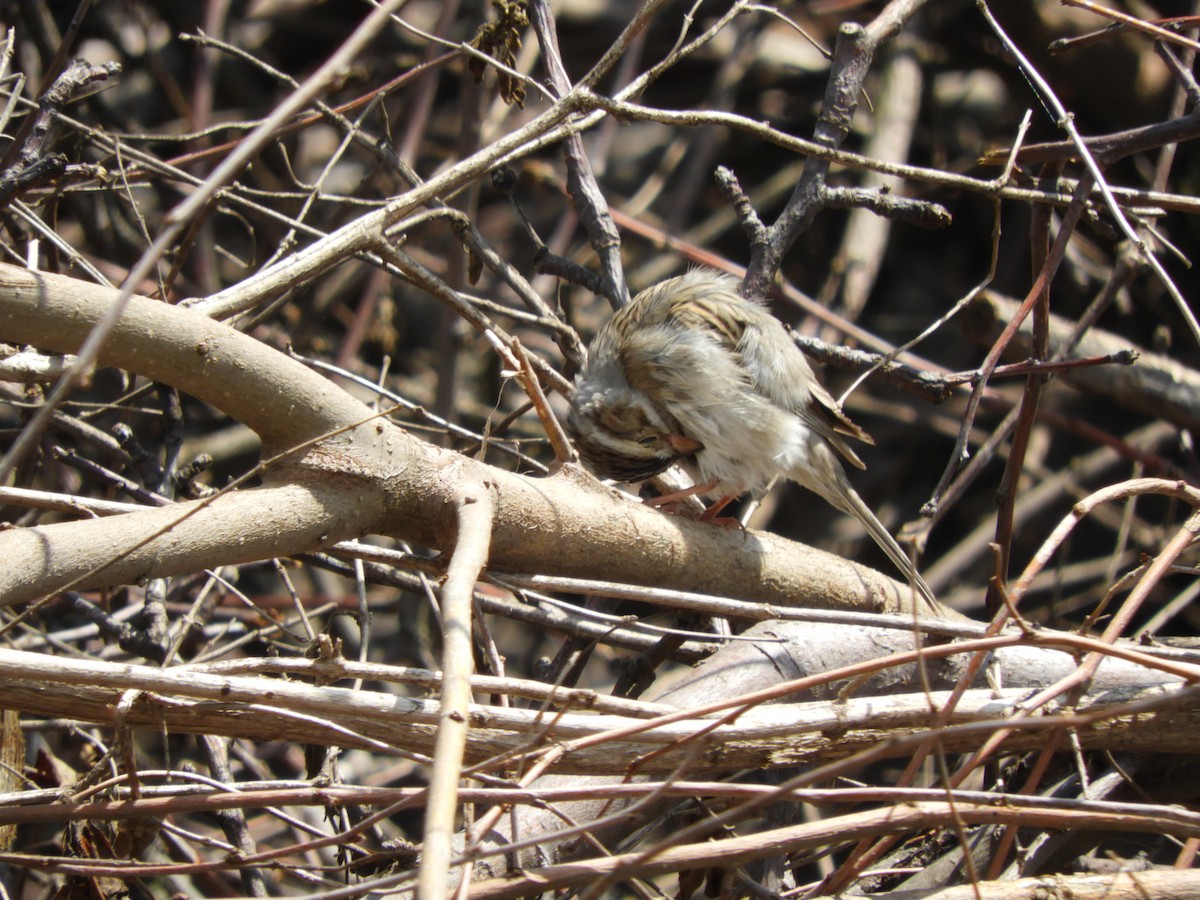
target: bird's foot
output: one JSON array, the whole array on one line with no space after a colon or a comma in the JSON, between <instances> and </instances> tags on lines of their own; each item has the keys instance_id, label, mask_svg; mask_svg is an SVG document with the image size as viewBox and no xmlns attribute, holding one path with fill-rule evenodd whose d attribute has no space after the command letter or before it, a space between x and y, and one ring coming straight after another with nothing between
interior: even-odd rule
<instances>
[{"instance_id":1,"label":"bird's foot","mask_svg":"<svg viewBox=\"0 0 1200 900\"><path fill-rule=\"evenodd\" d=\"M727 495L718 499L701 514L699 521L725 528L737 528L745 531L743 523L736 517L722 516L718 515L731 501L735 499L737 495Z\"/></svg>"},{"instance_id":2,"label":"bird's foot","mask_svg":"<svg viewBox=\"0 0 1200 900\"><path fill-rule=\"evenodd\" d=\"M745 526L738 518L718 515L739 495L733 494L721 497L705 509L698 518L698 521L726 528L737 528L745 531ZM696 486L645 499L643 503L658 508L666 508L690 497L711 492L718 486L715 482Z\"/></svg>"}]
</instances>

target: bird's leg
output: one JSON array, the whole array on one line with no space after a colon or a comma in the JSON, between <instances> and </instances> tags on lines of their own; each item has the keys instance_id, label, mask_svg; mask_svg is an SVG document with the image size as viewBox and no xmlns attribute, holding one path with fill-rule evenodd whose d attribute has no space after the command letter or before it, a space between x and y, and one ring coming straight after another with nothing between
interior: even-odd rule
<instances>
[{"instance_id":1,"label":"bird's leg","mask_svg":"<svg viewBox=\"0 0 1200 900\"><path fill-rule=\"evenodd\" d=\"M698 485L650 498L644 501L647 505L658 507L712 491L716 486L716 482L707 484Z\"/></svg>"},{"instance_id":2,"label":"bird's leg","mask_svg":"<svg viewBox=\"0 0 1200 900\"><path fill-rule=\"evenodd\" d=\"M720 517L719 513L739 495L732 494L723 496L709 506L705 510L699 517L698 521L729 528L743 528L741 521L731 517ZM717 481L672 492L644 500L646 504L657 508L700 494L708 493L717 487Z\"/></svg>"}]
</instances>

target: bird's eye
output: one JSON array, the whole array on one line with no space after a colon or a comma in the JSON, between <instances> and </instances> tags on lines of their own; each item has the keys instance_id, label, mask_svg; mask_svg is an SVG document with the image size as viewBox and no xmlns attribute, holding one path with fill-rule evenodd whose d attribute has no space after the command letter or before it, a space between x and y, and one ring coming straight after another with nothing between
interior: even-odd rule
<instances>
[{"instance_id":1,"label":"bird's eye","mask_svg":"<svg viewBox=\"0 0 1200 900\"><path fill-rule=\"evenodd\" d=\"M657 441L656 437L652 435L648 435L638 439L637 443L643 446L649 447L654 445Z\"/></svg>"}]
</instances>

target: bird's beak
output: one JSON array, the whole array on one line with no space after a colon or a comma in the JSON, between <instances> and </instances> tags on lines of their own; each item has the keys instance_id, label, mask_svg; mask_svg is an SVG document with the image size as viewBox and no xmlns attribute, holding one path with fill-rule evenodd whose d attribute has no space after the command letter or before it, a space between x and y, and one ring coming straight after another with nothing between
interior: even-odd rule
<instances>
[{"instance_id":1,"label":"bird's beak","mask_svg":"<svg viewBox=\"0 0 1200 900\"><path fill-rule=\"evenodd\" d=\"M690 455L704 449L704 445L698 441L684 435L674 433L666 434L665 441L680 455Z\"/></svg>"}]
</instances>

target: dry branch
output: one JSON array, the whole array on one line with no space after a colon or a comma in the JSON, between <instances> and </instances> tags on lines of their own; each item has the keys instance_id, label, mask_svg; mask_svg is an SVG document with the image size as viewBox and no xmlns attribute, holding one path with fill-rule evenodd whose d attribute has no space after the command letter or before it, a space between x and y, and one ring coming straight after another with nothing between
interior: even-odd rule
<instances>
[{"instance_id":1,"label":"dry branch","mask_svg":"<svg viewBox=\"0 0 1200 900\"><path fill-rule=\"evenodd\" d=\"M1194 48L1163 52L1137 20L1029 61L1053 20L1044 8L948 11L924 0L889 0L868 23L838 4L611 4L537 3L537 34L519 27L526 5L504 0L500 43L475 42L480 5L381 3L355 16L321 3L81 4L70 24L25 3L0 47L0 131L25 164L5 172L0 274L0 500L8 520L0 530L0 702L33 738L36 760L3 738L13 785L0 800L0 826L31 822L0 861L42 893L158 892L216 895L286 892L448 895L458 874L491 879L461 892L513 897L551 890L738 897L894 892L1021 896L1041 890L1199 896L1190 866L1200 840L1188 773L1200 722L1195 655L1117 639L1170 618L1189 627L1199 515L1189 444L1167 438L1197 426L1194 341L1128 368L1051 366L1069 324L1046 317L1022 415L994 422L1006 385L977 391L959 449L949 450L963 410L900 402L877 382L859 407L879 443L858 485L889 526L922 503L948 454L975 454L921 534L927 572L974 615L985 593L1037 624L913 619L905 589L883 575L778 535L823 541L844 553L861 536L797 495L765 497L773 533L719 529L651 509L568 466L553 475L545 436L609 298L695 262L736 271L750 252L749 292L811 299L779 310L801 334L826 325L879 354L919 334L914 378L981 384L994 370L944 327L986 281L1017 297L1030 289L1020 206L1069 211L1052 286L1040 232L1034 259L1055 310L1085 307L1073 356L1102 357L1109 336L1090 327L1118 293L1138 314L1114 316L1119 350L1193 328L1194 272L1167 279L1150 246L1195 259L1192 144L1162 145L1196 130ZM32 101L85 46L121 59L126 78L49 115ZM1000 178L972 170L989 146L1017 147L1045 112L1072 137L1054 172L1023 168L1048 145L1012 153ZM1134 840L1171 872L1018 879L1019 874L1090 870ZM1050 370L1096 394L1053 393L1061 408L1034 415L1040 381ZM893 51L908 80L891 92L874 63ZM902 152L882 149L889 110L903 107ZM1113 401L1166 421L1125 429ZM993 502L998 457L1007 464L1001 529ZM1154 88L1155 70L1175 94L1168 114ZM531 275L548 258L564 284ZM1115 74L1121 54L1137 63L1137 77ZM827 817L796 822L803 802ZM1142 479L1143 464L1180 480ZM1071 85L1070 110L1050 86ZM893 40L908 28L919 54Z\"/></svg>"},{"instance_id":2,"label":"dry branch","mask_svg":"<svg viewBox=\"0 0 1200 900\"><path fill-rule=\"evenodd\" d=\"M301 553L370 532L388 533L439 549L449 549L455 529L454 506L467 484L492 483L498 500L491 564L506 571L600 577L611 573L614 559L623 559L630 578L686 590L702 590L774 603L896 611L908 608L905 588L883 574L768 534L733 532L661 514L567 471L552 479L526 479L420 442L316 374L271 348L201 314L134 297L101 355L101 363L134 371L208 401L258 431L268 454L285 454L263 477L281 486L225 493L217 498L116 517L0 532L0 555L24 563L0 572L0 603L34 600L71 584L88 589L197 571L202 568ZM0 266L0 334L61 352L72 352L117 292L62 276L40 275ZM246 523L258 521L271 527L246 533Z\"/></svg>"},{"instance_id":3,"label":"dry branch","mask_svg":"<svg viewBox=\"0 0 1200 900\"><path fill-rule=\"evenodd\" d=\"M1109 398L1125 408L1139 414L1160 417L1190 429L1200 428L1200 373L1175 359L1137 347L1127 339L1095 327L1077 338L1075 323L1065 317L1051 315L1049 330L1049 343L1052 356L1056 355L1065 347L1073 347L1072 354L1084 357L1105 357L1132 350L1138 357L1132 366L1098 366L1067 370L1060 375L1066 383L1083 390ZM964 326L972 340L991 343L1016 310L1017 302L991 292L986 292L975 299L968 308ZM1033 357L1031 341L1032 325L1026 321L1018 330L1008 352L1013 360Z\"/></svg>"},{"instance_id":4,"label":"dry branch","mask_svg":"<svg viewBox=\"0 0 1200 900\"><path fill-rule=\"evenodd\" d=\"M843 758L881 746L879 741L922 738L948 695L912 693L849 700L831 707L828 701L761 706L728 677L720 657L685 685L658 699L682 712L650 718L470 705L467 759L475 764L495 757L535 756L556 743L567 749L554 768L561 774L610 773L614 759L642 774L669 773L685 760L693 773L796 766ZM432 701L371 690L327 687L265 677L211 675L182 666L169 669L58 658L3 649L0 653L0 686L8 706L35 715L187 733L358 747L389 755L428 758L433 752L441 706ZM1098 687L1074 708L1090 724L1080 734L1085 746L1134 752L1184 752L1196 742L1200 701L1168 677L1130 677L1135 668L1109 662ZM1012 714L1029 694L1023 686L996 693L986 689L970 692L955 708L949 723L958 726L939 738L948 752L973 749ZM1040 746L1047 723L1034 720L1013 736L1007 746L1015 751ZM733 710L748 706L732 720L693 713L702 697ZM1038 667L1059 656L1052 669L1040 669L1039 683L1071 669L1070 657L1042 653ZM896 743L884 756L905 756L909 740ZM1037 669L1017 670L1013 680L1026 682ZM120 698L132 692L135 701L119 713ZM694 759L692 740L701 739L703 754Z\"/></svg>"}]
</instances>

